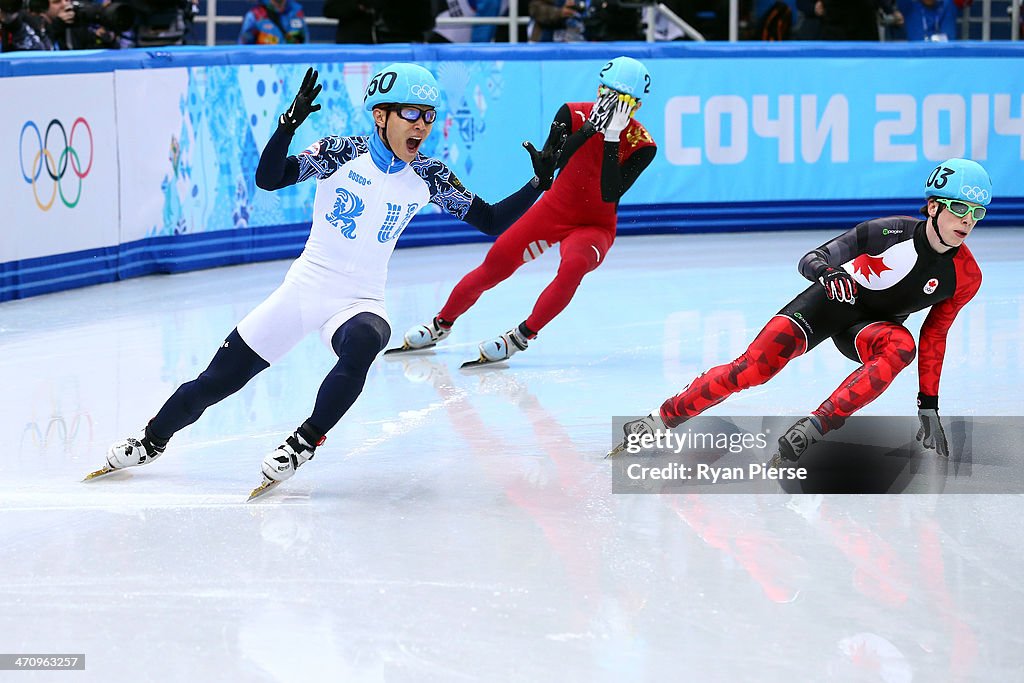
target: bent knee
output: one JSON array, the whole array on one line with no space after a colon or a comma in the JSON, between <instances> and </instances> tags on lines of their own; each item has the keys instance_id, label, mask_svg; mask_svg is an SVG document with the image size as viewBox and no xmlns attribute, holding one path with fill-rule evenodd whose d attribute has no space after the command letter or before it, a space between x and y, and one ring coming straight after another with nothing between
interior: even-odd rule
<instances>
[{"instance_id":1,"label":"bent knee","mask_svg":"<svg viewBox=\"0 0 1024 683\"><path fill-rule=\"evenodd\" d=\"M915 341L911 333L905 328L900 327L894 334L892 345L895 354L903 367L910 365L915 359L917 351Z\"/></svg>"},{"instance_id":2,"label":"bent knee","mask_svg":"<svg viewBox=\"0 0 1024 683\"><path fill-rule=\"evenodd\" d=\"M513 272L529 260L524 258L522 254L512 245L496 245L489 250L482 263L477 270L490 275L507 274Z\"/></svg>"},{"instance_id":3,"label":"bent knee","mask_svg":"<svg viewBox=\"0 0 1024 683\"><path fill-rule=\"evenodd\" d=\"M563 256L558 270L559 274L573 275L580 278L597 268L600 262L593 252L589 254L585 251L577 251Z\"/></svg>"},{"instance_id":4,"label":"bent knee","mask_svg":"<svg viewBox=\"0 0 1024 683\"><path fill-rule=\"evenodd\" d=\"M339 357L344 354L367 355L372 359L387 343L391 335L390 325L381 317L372 313L365 312L358 314L341 326L336 332L332 340L332 346Z\"/></svg>"},{"instance_id":5,"label":"bent knee","mask_svg":"<svg viewBox=\"0 0 1024 683\"><path fill-rule=\"evenodd\" d=\"M876 357L880 355L885 356L894 367L904 368L912 363L916 356L916 344L912 334L904 327L900 325L893 325L887 327L884 333L878 336L870 346L871 350L870 357Z\"/></svg>"}]
</instances>

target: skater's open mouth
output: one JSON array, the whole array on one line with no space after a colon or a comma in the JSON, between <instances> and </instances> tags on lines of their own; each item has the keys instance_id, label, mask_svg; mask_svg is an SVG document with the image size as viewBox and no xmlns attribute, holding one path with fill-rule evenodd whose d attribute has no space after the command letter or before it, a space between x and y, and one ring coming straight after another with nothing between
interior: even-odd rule
<instances>
[{"instance_id":1,"label":"skater's open mouth","mask_svg":"<svg viewBox=\"0 0 1024 683\"><path fill-rule=\"evenodd\" d=\"M419 137L414 137L407 138L406 144L407 150L411 153L417 152L419 148L423 141L423 139Z\"/></svg>"},{"instance_id":2,"label":"skater's open mouth","mask_svg":"<svg viewBox=\"0 0 1024 683\"><path fill-rule=\"evenodd\" d=\"M955 230L955 234L961 239L965 239L967 237L968 233L963 231Z\"/></svg>"}]
</instances>

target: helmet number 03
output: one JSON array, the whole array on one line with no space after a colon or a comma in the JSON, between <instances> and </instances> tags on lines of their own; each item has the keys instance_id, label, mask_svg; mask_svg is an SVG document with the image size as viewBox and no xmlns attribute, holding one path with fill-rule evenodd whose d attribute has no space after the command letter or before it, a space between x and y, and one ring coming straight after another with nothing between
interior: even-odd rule
<instances>
[{"instance_id":1,"label":"helmet number 03","mask_svg":"<svg viewBox=\"0 0 1024 683\"><path fill-rule=\"evenodd\" d=\"M398 76L397 72L391 71L387 71L376 75L371 81L367 90L367 96L372 96L378 92L387 93L393 88Z\"/></svg>"},{"instance_id":2,"label":"helmet number 03","mask_svg":"<svg viewBox=\"0 0 1024 683\"><path fill-rule=\"evenodd\" d=\"M939 189L943 188L947 184L948 178L951 175L955 172L954 170L946 167L937 167L932 173L927 182L927 186Z\"/></svg>"}]
</instances>

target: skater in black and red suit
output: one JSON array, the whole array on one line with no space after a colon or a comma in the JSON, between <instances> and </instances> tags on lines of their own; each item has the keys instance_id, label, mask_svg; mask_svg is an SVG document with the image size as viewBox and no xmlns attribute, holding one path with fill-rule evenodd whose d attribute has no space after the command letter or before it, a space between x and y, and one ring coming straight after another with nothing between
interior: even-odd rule
<instances>
[{"instance_id":1,"label":"skater in black and red suit","mask_svg":"<svg viewBox=\"0 0 1024 683\"><path fill-rule=\"evenodd\" d=\"M798 271L814 283L779 311L735 361L707 370L652 414L624 425L625 438L631 441L644 434L677 426L726 399L730 394L767 382L792 359L830 338L843 354L860 365L811 415L798 421L780 438L778 455L772 462L793 461L826 433L842 426L846 418L878 397L918 354L920 389L918 397L920 428L916 438L945 457L949 450L938 415L938 390L948 331L960 309L973 298L981 285L981 270L964 241L984 214L992 196L990 176L980 164L966 159L950 159L935 167L925 184L924 220L900 215L866 221L801 257ZM913 335L903 324L910 314L931 307L920 332L917 350ZM625 448L621 443L609 456Z\"/></svg>"},{"instance_id":2,"label":"skater in black and red suit","mask_svg":"<svg viewBox=\"0 0 1024 683\"><path fill-rule=\"evenodd\" d=\"M481 362L497 362L527 348L528 343L569 304L584 276L602 264L615 238L618 202L655 157L656 145L647 130L632 117L650 90L650 74L641 62L628 57L618 57L608 62L599 74L600 85L596 103L566 103L556 112L554 130L561 124L570 132L558 162L560 171L550 191L496 241L481 265L460 280L433 321L410 329L404 337L403 351L430 348L449 335L453 323L477 301L483 293L509 277L519 268L558 243L561 260L556 277L540 295L530 315L520 325L497 337L480 344Z\"/></svg>"}]
</instances>

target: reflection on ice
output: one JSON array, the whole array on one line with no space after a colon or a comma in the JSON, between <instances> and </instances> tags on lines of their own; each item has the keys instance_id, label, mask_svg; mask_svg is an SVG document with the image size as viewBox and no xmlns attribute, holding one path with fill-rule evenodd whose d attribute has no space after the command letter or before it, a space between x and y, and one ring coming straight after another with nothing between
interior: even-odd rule
<instances>
[{"instance_id":1,"label":"reflection on ice","mask_svg":"<svg viewBox=\"0 0 1024 683\"><path fill-rule=\"evenodd\" d=\"M541 258L483 298L436 352L375 363L364 394L308 465L259 504L244 505L264 452L303 419L331 359L313 338L175 438L157 463L90 485L78 483L113 439L142 425L176 385L199 372L236 321L275 287L288 264L272 263L131 281L0 305L0 427L7 438L0 489L1 636L5 652L85 652L87 680L634 680L1012 680L1022 668L1018 623L1024 604L1015 570L1024 563L1019 524L1021 497L990 495L613 495L608 452L612 416L647 413L706 367L732 358L772 313L802 286L794 258L826 235L796 234L631 238L618 241L604 266L588 276L570 308L506 368L463 374L456 367L476 354L475 344L522 319L557 264ZM986 280L978 299L951 330L942 387L943 415L1010 415L1019 411L1024 311L1019 284L1020 236L991 229L971 237ZM483 254L483 245L398 251L392 265L388 308L396 331L434 314L456 279ZM793 361L774 381L735 397L713 411L720 416L799 415L816 406L851 369L832 348ZM915 415L916 373L909 368L867 412L872 415ZM741 266L736 253L758 257Z\"/></svg>"}]
</instances>

